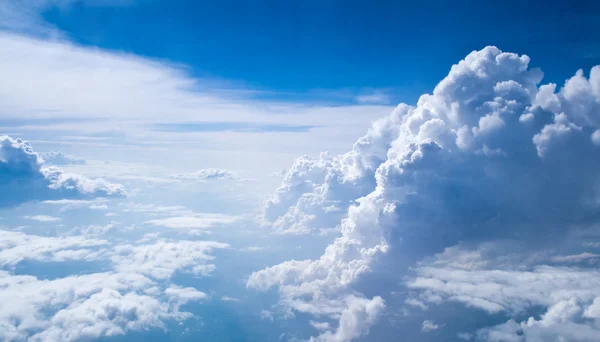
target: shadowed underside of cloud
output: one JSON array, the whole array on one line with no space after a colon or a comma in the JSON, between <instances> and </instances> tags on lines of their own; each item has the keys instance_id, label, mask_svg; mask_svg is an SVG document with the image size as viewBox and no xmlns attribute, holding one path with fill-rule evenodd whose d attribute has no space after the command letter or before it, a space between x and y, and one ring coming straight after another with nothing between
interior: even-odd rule
<instances>
[{"instance_id":1,"label":"shadowed underside of cloud","mask_svg":"<svg viewBox=\"0 0 600 342\"><path fill-rule=\"evenodd\" d=\"M43 200L66 197L97 196L125 196L125 189L120 185L110 183L102 179L90 179L78 174L69 174L54 166L44 167L44 161L28 142L6 136L0 136L0 191L2 195L0 199L0 206L12 205L31 200Z\"/></svg>"},{"instance_id":2,"label":"shadowed underside of cloud","mask_svg":"<svg viewBox=\"0 0 600 342\"><path fill-rule=\"evenodd\" d=\"M416 260L463 240L477 241L505 237L515 237L537 243L540 237L558 238L576 227L586 227L594 223L600 215L600 84L600 66L593 67L588 79L580 69L559 91L554 83L538 86L544 73L537 69L529 69L529 58L487 47L480 51L474 51L452 68L431 94L421 96L416 106L400 104L390 116L375 122L366 135L357 141L350 152L339 156L323 154L317 159L302 157L296 161L273 196L267 202L263 217L279 232L287 230L308 233L338 226L342 235L328 246L320 259L299 261L293 260L253 273L248 280L247 287L264 290L276 286L279 290L282 304L291 310L325 315L340 321L339 328L322 333L319 338L331 341L346 341L364 334L373 320L357 319L350 323L341 320L348 307L324 304L346 296L360 275L394 264L399 273ZM384 305L375 305L369 316L376 317Z\"/></svg>"}]
</instances>

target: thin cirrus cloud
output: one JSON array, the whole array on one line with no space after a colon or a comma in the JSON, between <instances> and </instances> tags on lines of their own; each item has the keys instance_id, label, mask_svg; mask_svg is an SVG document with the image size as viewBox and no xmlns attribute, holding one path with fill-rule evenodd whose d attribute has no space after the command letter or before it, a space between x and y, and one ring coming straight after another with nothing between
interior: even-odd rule
<instances>
[{"instance_id":1,"label":"thin cirrus cloud","mask_svg":"<svg viewBox=\"0 0 600 342\"><path fill-rule=\"evenodd\" d=\"M364 298L353 291L353 286L364 277L390 274L385 266L407 267L420 258L461 241L519 237L530 242L532 248L545 240L568 235L573 231L593 225L600 212L597 169L600 165L600 149L594 137L600 130L600 66L593 67L588 78L581 69L559 89L553 84L539 85L543 75L540 69L529 68L530 57L500 51L493 46L474 51L456 65L431 93L423 95L416 106L401 104L387 117L375 122L366 134L355 143L351 152L338 156L323 154L317 158L300 157L290 168L278 189L266 203L263 219L272 224L275 233L291 229L306 234L316 234L321 230L338 226L342 235L327 247L322 257L314 260L292 260L252 273L247 282L247 287L262 290L277 288L280 295L280 304L296 312L325 315L338 320L338 324L321 333L316 339L335 340L341 333L349 339L365 335L385 308L381 297ZM465 292L447 296L472 305L486 306L494 312L502 309L484 297L466 301L473 296ZM536 332L529 336L563 336L553 327L543 331L547 323L534 320L531 324ZM572 304L593 319L591 297L586 303ZM345 321L345 314L366 313L368 319ZM361 303L361 308L353 307L343 301L350 293L357 298L351 303ZM537 272L562 275L558 268L541 269ZM548 308L548 315L552 315L554 302L537 302ZM514 334L522 333L512 325L500 327ZM493 278L493 273L484 273L479 279ZM425 283L440 284L444 292L443 283L433 280Z\"/></svg>"},{"instance_id":2,"label":"thin cirrus cloud","mask_svg":"<svg viewBox=\"0 0 600 342\"><path fill-rule=\"evenodd\" d=\"M195 79L187 75L186 67L131 55L115 53L81 47L65 40L57 41L42 40L4 32L0 34L0 52L4 57L0 72L15 81L10 86L0 87L1 108L7 113L6 119L18 120L26 116L29 120L14 126L24 130L54 130L78 132L112 132L126 126L129 132L133 130L159 133L204 132L263 132L284 133L305 132L314 128L324 126L347 127L367 124L372 119L388 111L389 107L380 105L348 106L308 106L301 103L268 101L253 98L254 92L235 85L207 80ZM170 119L165 119L164 112L171 112ZM54 81L58 76L62 81L58 86ZM96 82L88 82L92 77ZM68 120L55 120L59 117Z\"/></svg>"}]
</instances>

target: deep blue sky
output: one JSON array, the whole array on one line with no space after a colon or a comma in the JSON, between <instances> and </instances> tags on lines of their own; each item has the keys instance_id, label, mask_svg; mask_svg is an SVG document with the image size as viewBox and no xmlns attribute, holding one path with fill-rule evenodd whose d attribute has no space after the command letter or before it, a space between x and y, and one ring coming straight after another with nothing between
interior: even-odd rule
<instances>
[{"instance_id":1,"label":"deep blue sky","mask_svg":"<svg viewBox=\"0 0 600 342\"><path fill-rule=\"evenodd\" d=\"M427 92L448 72L450 66L471 51L489 45L495 45L504 50L532 56L532 66L541 67L546 73L546 81L562 82L582 66L587 73L590 67L600 63L600 2L596 1L357 1L243 1L137 0L126 6L89 6L84 3L64 9L54 8L44 13L45 19L68 33L72 39L80 43L184 63L192 67L193 73L242 82L254 87L285 92L305 92L311 89L376 88L394 88L398 100L414 102L419 94Z\"/></svg>"}]
</instances>

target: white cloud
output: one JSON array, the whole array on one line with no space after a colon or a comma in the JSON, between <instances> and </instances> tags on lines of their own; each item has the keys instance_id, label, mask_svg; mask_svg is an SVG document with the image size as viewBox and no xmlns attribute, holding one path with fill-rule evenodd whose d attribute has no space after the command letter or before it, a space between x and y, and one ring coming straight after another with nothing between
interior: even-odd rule
<instances>
[{"instance_id":1,"label":"white cloud","mask_svg":"<svg viewBox=\"0 0 600 342\"><path fill-rule=\"evenodd\" d=\"M164 291L167 296L168 296L171 301L175 301L179 304L183 304L190 301L194 301L204 299L208 297L205 293L199 291L194 288L190 287L185 287L185 288L173 285L172 285Z\"/></svg>"},{"instance_id":2,"label":"white cloud","mask_svg":"<svg viewBox=\"0 0 600 342\"><path fill-rule=\"evenodd\" d=\"M424 320L422 324L422 329L420 329L424 332L428 332L432 331L437 330L443 327L446 324L439 325L430 320Z\"/></svg>"},{"instance_id":3,"label":"white cloud","mask_svg":"<svg viewBox=\"0 0 600 342\"><path fill-rule=\"evenodd\" d=\"M51 198L61 197L111 195L125 195L124 188L120 185L110 183L102 179L90 179L78 174L68 174L55 167L43 167L43 161L28 142L6 136L0 136L0 185L0 189L4 195L0 200L0 205L9 205L31 200L43 200Z\"/></svg>"},{"instance_id":4,"label":"white cloud","mask_svg":"<svg viewBox=\"0 0 600 342\"><path fill-rule=\"evenodd\" d=\"M600 272L596 269L570 268L542 265L537 260L514 259L515 255L510 256L498 256L488 259L491 255L479 254L480 263L467 267L463 266L461 254L473 255L471 250L453 249L452 253L443 253L430 260L423 262L415 270L417 275L408 281L408 288L420 290L417 299L436 305L449 301L458 302L470 307L492 314L504 313L513 318L506 323L481 329L476 332L476 340L489 341L537 341L554 340L577 341L593 341L600 331L593 322L600 314L595 305L600 302ZM516 317L527 313L535 307L542 307L545 311L539 319L531 317L521 322L515 321ZM562 258L550 258L550 260L562 262Z\"/></svg>"},{"instance_id":5,"label":"white cloud","mask_svg":"<svg viewBox=\"0 0 600 342\"><path fill-rule=\"evenodd\" d=\"M48 200L42 201L43 204L52 205L58 205L63 206L60 208L60 212L65 212L69 210L83 208L88 208L92 209L98 207L105 206L109 199L103 198L98 198L90 200L74 199L70 199Z\"/></svg>"},{"instance_id":6,"label":"white cloud","mask_svg":"<svg viewBox=\"0 0 600 342\"><path fill-rule=\"evenodd\" d=\"M182 216L170 217L162 219L157 219L146 221L146 223L156 226L161 226L174 229L205 229L224 224L230 224L235 222L239 219L236 217L222 214L206 213L199 213L194 216Z\"/></svg>"},{"instance_id":7,"label":"white cloud","mask_svg":"<svg viewBox=\"0 0 600 342\"><path fill-rule=\"evenodd\" d=\"M328 330L315 338L311 338L310 341L336 342L349 341L365 335L370 327L381 313L385 306L381 297L375 297L370 300L353 296L346 297L346 305L339 315L338 327L335 331Z\"/></svg>"},{"instance_id":8,"label":"white cloud","mask_svg":"<svg viewBox=\"0 0 600 342\"><path fill-rule=\"evenodd\" d=\"M265 248L264 247L256 246L251 246L241 249L242 251L255 252L261 251Z\"/></svg>"},{"instance_id":9,"label":"white cloud","mask_svg":"<svg viewBox=\"0 0 600 342\"><path fill-rule=\"evenodd\" d=\"M122 335L129 331L142 331L154 328L163 328L166 320L181 320L190 317L189 313L179 312L177 303L170 304L142 293L156 285L149 279L136 273L121 274L117 273L100 273L62 278L53 280L40 280L30 276L16 276L0 271L0 281L3 285L3 289L0 293L0 301L11 304L0 307L0 339L7 341L72 341ZM202 299L198 293L183 289L168 292L174 297L184 301Z\"/></svg>"},{"instance_id":10,"label":"white cloud","mask_svg":"<svg viewBox=\"0 0 600 342\"><path fill-rule=\"evenodd\" d=\"M257 100L255 95L266 93L262 90L251 90L221 81L191 78L185 66L131 55L81 47L65 40L57 41L42 40L3 32L0 36L0 53L3 57L0 73L13 81L10 87L0 87L1 108L11 108L5 112L13 118L22 118L25 113L32 119L37 118L55 117L58 110L63 117L104 119L91 124L79 121L55 123L48 125L32 123L19 127L26 129L58 129L76 134L87 131L121 130L125 126L129 130L148 130L147 124L164 123L208 123L212 122L239 123L258 125L312 126L358 127L366 124L377 115L381 115L390 107L378 105L326 106L310 106L300 103L295 103ZM58 76L63 80L58 87L54 81ZM115 120L128 125L115 125ZM163 116L165 112L172 113L167 117Z\"/></svg>"},{"instance_id":11,"label":"white cloud","mask_svg":"<svg viewBox=\"0 0 600 342\"><path fill-rule=\"evenodd\" d=\"M208 168L210 169L203 169L190 173L178 174L170 176L172 179L181 180L206 180L229 179L241 179L238 175L230 170L222 169Z\"/></svg>"},{"instance_id":12,"label":"white cloud","mask_svg":"<svg viewBox=\"0 0 600 342\"><path fill-rule=\"evenodd\" d=\"M77 158L71 155L69 155L59 151L52 151L50 152L44 152L39 154L42 159L43 159L45 163L53 165L59 165L80 164L86 164L84 159Z\"/></svg>"},{"instance_id":13,"label":"white cloud","mask_svg":"<svg viewBox=\"0 0 600 342\"><path fill-rule=\"evenodd\" d=\"M24 260L58 261L73 260L94 260L99 258L101 251L95 251L98 247L102 247L108 244L107 240L91 239L80 236L64 237L48 237L44 236L30 235L20 232L0 230L0 265L5 266L13 266Z\"/></svg>"},{"instance_id":14,"label":"white cloud","mask_svg":"<svg viewBox=\"0 0 600 342\"><path fill-rule=\"evenodd\" d=\"M571 263L575 263L587 261L588 262L596 262L599 257L600 259L600 255L586 252L574 255L556 256L552 257L552 261L556 262Z\"/></svg>"},{"instance_id":15,"label":"white cloud","mask_svg":"<svg viewBox=\"0 0 600 342\"><path fill-rule=\"evenodd\" d=\"M474 52L453 67L432 93L421 96L416 106L399 105L390 116L374 123L368 133L357 141L350 152L334 157L323 153L318 159L298 158L266 205L264 215L266 221L274 224L275 231L292 228L297 231L308 232L339 226L341 234L317 260L289 261L252 273L246 286L262 290L277 286L283 303L292 303L296 300L327 302L344 295L358 278L378 266L374 261L389 258L400 260L422 256L429 250L451 245L462 239L470 240L493 236L513 237L517 234L529 236L567 233L574 226L594 223L599 213L600 175L593 171L600 167L600 151L589 137L600 125L597 115L600 101L600 66L594 67L588 80L580 71L555 95L555 87L537 87L543 75L539 69L528 69L529 57L503 52L493 46ZM465 293L453 299L492 311L501 311L505 307L500 303ZM529 112L533 114L526 126L518 119ZM342 210L333 214L325 209L332 205ZM433 236L437 238L424 246L422 240Z\"/></svg>"},{"instance_id":16,"label":"white cloud","mask_svg":"<svg viewBox=\"0 0 600 342\"><path fill-rule=\"evenodd\" d=\"M24 216L24 218L41 222L54 222L62 220L60 219L62 218L52 216L42 215L36 215L32 216Z\"/></svg>"},{"instance_id":17,"label":"white cloud","mask_svg":"<svg viewBox=\"0 0 600 342\"><path fill-rule=\"evenodd\" d=\"M229 248L228 244L210 241L172 241L159 240L151 244L134 245L128 244L115 246L114 251L111 256L112 261L119 272L137 272L158 279L163 279L170 278L176 271L180 271L194 274L198 276L205 276L210 274L216 267L209 262L215 258L207 253L217 249Z\"/></svg>"}]
</instances>

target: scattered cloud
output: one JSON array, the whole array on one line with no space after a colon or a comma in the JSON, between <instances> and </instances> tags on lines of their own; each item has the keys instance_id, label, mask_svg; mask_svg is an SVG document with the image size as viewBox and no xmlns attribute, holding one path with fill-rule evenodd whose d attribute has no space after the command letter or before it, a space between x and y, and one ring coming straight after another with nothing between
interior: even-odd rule
<instances>
[{"instance_id":1,"label":"scattered cloud","mask_svg":"<svg viewBox=\"0 0 600 342\"><path fill-rule=\"evenodd\" d=\"M26 234L22 232L14 231L0 230L0 265L5 266L13 266L24 260L54 261L77 260L94 260L98 258L101 252L95 249L105 246L109 243L105 240L84 238L83 236L61 237L50 237Z\"/></svg>"},{"instance_id":2,"label":"scattered cloud","mask_svg":"<svg viewBox=\"0 0 600 342\"><path fill-rule=\"evenodd\" d=\"M42 215L37 215L33 216L24 216L24 218L41 222L54 222L62 220L60 219L62 218L52 216Z\"/></svg>"}]
</instances>

